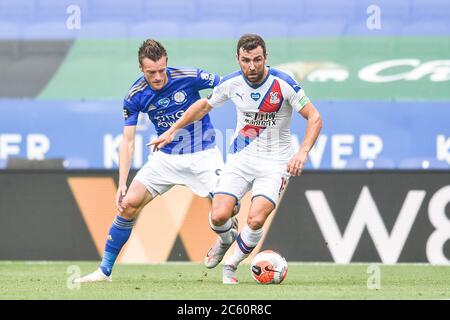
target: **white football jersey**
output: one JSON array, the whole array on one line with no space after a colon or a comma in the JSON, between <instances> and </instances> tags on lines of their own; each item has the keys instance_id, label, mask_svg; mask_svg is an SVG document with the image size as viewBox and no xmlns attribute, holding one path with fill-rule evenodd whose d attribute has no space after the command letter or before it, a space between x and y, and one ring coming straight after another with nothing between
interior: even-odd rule
<instances>
[{"instance_id":1,"label":"white football jersey","mask_svg":"<svg viewBox=\"0 0 450 320\"><path fill-rule=\"evenodd\" d=\"M254 158L284 162L289 161L293 154L293 150L290 131L292 111L299 112L309 100L300 86L291 76L280 70L271 67L265 80L260 85L254 85L247 81L240 70L221 79L219 85L215 87L212 93L208 98L208 103L213 107L218 106L231 99L236 106L237 114L237 125L229 153L236 153L240 155Z\"/></svg>"}]
</instances>

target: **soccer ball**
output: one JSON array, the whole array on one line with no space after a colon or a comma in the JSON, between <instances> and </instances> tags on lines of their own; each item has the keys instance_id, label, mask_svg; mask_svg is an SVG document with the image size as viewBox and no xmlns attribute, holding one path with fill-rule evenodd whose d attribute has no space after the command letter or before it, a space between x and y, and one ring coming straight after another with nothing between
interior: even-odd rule
<instances>
[{"instance_id":1,"label":"soccer ball","mask_svg":"<svg viewBox=\"0 0 450 320\"><path fill-rule=\"evenodd\" d=\"M252 276L258 283L265 284L280 284L285 278L287 274L288 270L288 265L284 257L283 257L278 253L274 251L270 250L266 250L261 252L254 256L251 265L251 272Z\"/></svg>"}]
</instances>

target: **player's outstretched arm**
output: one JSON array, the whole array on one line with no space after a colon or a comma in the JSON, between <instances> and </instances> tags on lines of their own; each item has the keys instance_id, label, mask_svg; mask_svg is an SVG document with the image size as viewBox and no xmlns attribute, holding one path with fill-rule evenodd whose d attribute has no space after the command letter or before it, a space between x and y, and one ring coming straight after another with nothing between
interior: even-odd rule
<instances>
[{"instance_id":1,"label":"player's outstretched arm","mask_svg":"<svg viewBox=\"0 0 450 320\"><path fill-rule=\"evenodd\" d=\"M175 135L178 130L194 122L203 118L212 108L209 104L205 98L198 100L194 103L186 110L181 118L177 121L165 132L152 142L147 145L152 146L153 144L154 150L158 150L162 148L166 145L173 141Z\"/></svg>"},{"instance_id":2,"label":"player's outstretched arm","mask_svg":"<svg viewBox=\"0 0 450 320\"><path fill-rule=\"evenodd\" d=\"M289 162L287 168L287 170L291 175L296 176L300 175L306 162L308 158L308 154L311 149L315 143L322 127L322 119L320 114L311 102L308 102L299 112L307 121L307 125L305 135L303 141L299 150Z\"/></svg>"},{"instance_id":3,"label":"player's outstretched arm","mask_svg":"<svg viewBox=\"0 0 450 320\"><path fill-rule=\"evenodd\" d=\"M122 204L122 201L126 194L127 188L126 184L131 166L132 157L134 152L135 140L135 134L136 126L124 126L122 139L119 148L119 183L115 201L116 208L121 212L125 209Z\"/></svg>"}]
</instances>

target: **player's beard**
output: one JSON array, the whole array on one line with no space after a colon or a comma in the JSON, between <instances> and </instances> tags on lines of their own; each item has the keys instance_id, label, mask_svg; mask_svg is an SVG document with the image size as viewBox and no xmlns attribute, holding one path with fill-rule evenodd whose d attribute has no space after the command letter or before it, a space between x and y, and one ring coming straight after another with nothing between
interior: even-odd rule
<instances>
[{"instance_id":1,"label":"player's beard","mask_svg":"<svg viewBox=\"0 0 450 320\"><path fill-rule=\"evenodd\" d=\"M250 82L255 84L261 82L264 76L264 68L263 68L260 73L252 74L253 77L251 78L249 78L249 73L246 74L246 79Z\"/></svg>"}]
</instances>

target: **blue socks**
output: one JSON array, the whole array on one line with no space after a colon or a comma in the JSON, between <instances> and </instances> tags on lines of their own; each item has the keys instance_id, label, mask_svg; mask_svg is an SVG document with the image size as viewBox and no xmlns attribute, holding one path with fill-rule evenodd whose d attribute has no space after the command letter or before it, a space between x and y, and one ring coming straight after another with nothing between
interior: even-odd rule
<instances>
[{"instance_id":1,"label":"blue socks","mask_svg":"<svg viewBox=\"0 0 450 320\"><path fill-rule=\"evenodd\" d=\"M112 269L114 265L116 259L120 251L129 238L135 221L134 219L130 220L125 219L117 215L109 231L109 235L108 236L102 261L100 267L103 273L108 276L112 273Z\"/></svg>"}]
</instances>

